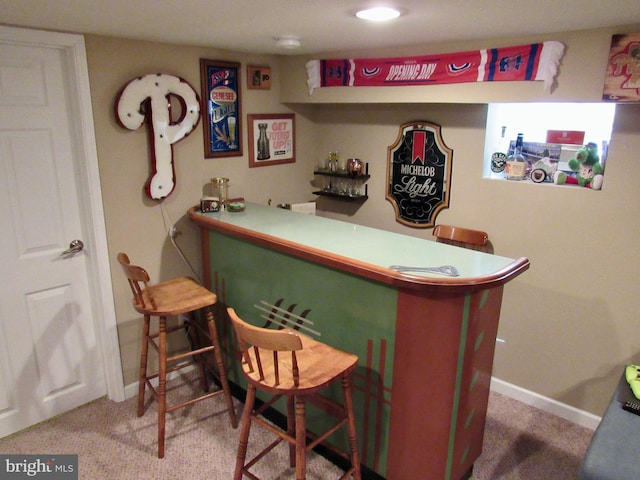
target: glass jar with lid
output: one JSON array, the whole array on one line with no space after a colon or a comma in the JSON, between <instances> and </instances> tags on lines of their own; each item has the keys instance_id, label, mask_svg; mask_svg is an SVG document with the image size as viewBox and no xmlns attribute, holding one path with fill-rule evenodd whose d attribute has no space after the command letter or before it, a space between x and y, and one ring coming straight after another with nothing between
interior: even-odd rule
<instances>
[{"instance_id":1,"label":"glass jar with lid","mask_svg":"<svg viewBox=\"0 0 640 480\"><path fill-rule=\"evenodd\" d=\"M215 177L210 179L211 184L212 188L212 197L217 198L219 202L220 208L221 210L225 210L227 206L228 202L228 193L229 179L222 177Z\"/></svg>"}]
</instances>

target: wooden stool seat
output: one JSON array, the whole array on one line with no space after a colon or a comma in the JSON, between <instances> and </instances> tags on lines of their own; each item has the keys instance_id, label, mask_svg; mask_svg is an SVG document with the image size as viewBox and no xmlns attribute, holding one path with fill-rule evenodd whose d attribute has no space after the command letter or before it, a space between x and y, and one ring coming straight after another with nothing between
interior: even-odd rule
<instances>
[{"instance_id":1,"label":"wooden stool seat","mask_svg":"<svg viewBox=\"0 0 640 480\"><path fill-rule=\"evenodd\" d=\"M204 308L213 306L217 301L217 296L197 283L191 277L179 277L174 279L149 286L142 293L143 300L142 304L137 304L135 297L133 301L134 307L139 313L147 314L153 316L175 316L195 311Z\"/></svg>"},{"instance_id":2,"label":"wooden stool seat","mask_svg":"<svg viewBox=\"0 0 640 480\"><path fill-rule=\"evenodd\" d=\"M144 268L130 264L128 256L124 253L119 253L117 257L126 275L133 294L133 306L136 311L144 315L137 406L137 415L141 417L144 413L145 390L147 386L158 401L158 458L164 458L165 436L165 418L167 413L220 394L224 395L233 428L237 428L237 422L221 352L216 328L211 308L217 301L217 296L189 277L181 277L151 285L148 273ZM166 379L167 373L198 364L200 372L200 382L204 393L196 397L171 406L166 405ZM186 331L194 345L200 345L203 337L207 339L207 346L174 354L167 356L167 335L178 331ZM149 375L147 371L148 349L150 345L158 352L158 373ZM218 380L222 388L210 392L206 372L211 372ZM205 311L207 326L206 330L195 320L193 313L199 310ZM167 317L182 316L182 324L167 328ZM211 351L214 355L216 368L210 368L205 357ZM151 333L151 317L158 317L158 329L156 333ZM151 380L158 378L157 387L153 387Z\"/></svg>"},{"instance_id":3,"label":"wooden stool seat","mask_svg":"<svg viewBox=\"0 0 640 480\"><path fill-rule=\"evenodd\" d=\"M257 327L244 322L232 308L227 308L228 313L234 327L242 353L242 370L249 383L241 423L240 438L234 480L241 480L244 475L255 480L257 477L248 470L281 441L289 442L290 449L290 466L296 467L296 480L304 480L306 476L306 454L343 426L347 428L349 450L348 455L331 448L349 459L352 467L340 478L346 478L350 475L356 480L361 480L360 461L357 446L355 420L353 411L352 388L352 377L358 361L356 355L336 349L293 330L285 329L276 330ZM306 430L305 407L307 401L336 417L338 421L321 435L312 435ZM250 429L254 421L279 437L247 463L246 458ZM259 416L276 401L284 395L287 400L287 432L282 431ZM337 382L341 382L345 404L340 404L320 394L323 389ZM275 395L258 409L254 407L257 388ZM314 439L307 443L307 436Z\"/></svg>"},{"instance_id":4,"label":"wooden stool seat","mask_svg":"<svg viewBox=\"0 0 640 480\"><path fill-rule=\"evenodd\" d=\"M454 226L441 224L435 226L432 232L437 242L485 252L492 253L492 248L489 241L488 234L483 231Z\"/></svg>"}]
</instances>

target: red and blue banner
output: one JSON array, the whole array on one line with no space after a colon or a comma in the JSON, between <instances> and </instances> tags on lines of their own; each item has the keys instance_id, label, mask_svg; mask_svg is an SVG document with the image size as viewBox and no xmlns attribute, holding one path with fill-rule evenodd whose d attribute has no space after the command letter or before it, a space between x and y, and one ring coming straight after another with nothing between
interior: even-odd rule
<instances>
[{"instance_id":1,"label":"red and blue banner","mask_svg":"<svg viewBox=\"0 0 640 480\"><path fill-rule=\"evenodd\" d=\"M550 88L556 75L559 62L564 52L564 46L561 42L550 41L541 43L464 52L439 54L425 56L371 59L340 59L312 60L307 63L308 83L310 95L314 88L344 86L391 86L424 85L498 81L545 81L545 88Z\"/></svg>"}]
</instances>

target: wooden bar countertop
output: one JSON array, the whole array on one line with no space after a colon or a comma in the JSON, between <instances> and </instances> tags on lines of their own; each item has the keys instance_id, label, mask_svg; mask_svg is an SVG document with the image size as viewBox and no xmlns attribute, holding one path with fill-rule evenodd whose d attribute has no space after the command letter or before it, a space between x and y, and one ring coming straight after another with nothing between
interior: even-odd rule
<instances>
[{"instance_id":1,"label":"wooden bar countertop","mask_svg":"<svg viewBox=\"0 0 640 480\"><path fill-rule=\"evenodd\" d=\"M437 291L444 293L456 294L492 288L506 283L525 271L529 268L529 260L524 257L514 259L443 244L432 241L341 221L247 202L243 212L226 211L203 213L196 206L188 210L189 218L202 227L216 231L323 265L403 289ZM419 272L404 273L388 268L393 265L416 267L454 266L460 276L447 276L439 273Z\"/></svg>"}]
</instances>

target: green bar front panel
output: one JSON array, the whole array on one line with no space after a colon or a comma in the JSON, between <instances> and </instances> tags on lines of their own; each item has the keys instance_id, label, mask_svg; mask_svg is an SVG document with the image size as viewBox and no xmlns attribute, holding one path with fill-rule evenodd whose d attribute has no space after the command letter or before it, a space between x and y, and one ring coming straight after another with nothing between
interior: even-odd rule
<instances>
[{"instance_id":1,"label":"green bar front panel","mask_svg":"<svg viewBox=\"0 0 640 480\"><path fill-rule=\"evenodd\" d=\"M218 320L225 318L221 328L230 380L243 388L247 385L241 373L238 350L223 308L232 306L244 320L258 326L287 326L337 348L357 354L360 361L354 377L354 400L362 463L388 480L459 480L467 475L481 451L494 350L503 286L458 294L404 290L270 249L247 240L204 228L205 241L203 257L209 261L210 288L219 296ZM309 428L313 433L329 425L323 414L310 409L308 419ZM341 432L330 437L338 448L346 448L346 435ZM282 413L286 412L284 402L275 406ZM341 401L340 393L337 389L330 395Z\"/></svg>"}]
</instances>

